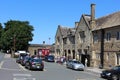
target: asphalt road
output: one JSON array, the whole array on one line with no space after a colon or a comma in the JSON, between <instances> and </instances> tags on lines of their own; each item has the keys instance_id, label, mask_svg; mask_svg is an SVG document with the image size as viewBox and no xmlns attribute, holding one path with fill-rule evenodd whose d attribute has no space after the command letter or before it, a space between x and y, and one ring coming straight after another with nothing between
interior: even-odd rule
<instances>
[{"instance_id":1,"label":"asphalt road","mask_svg":"<svg viewBox=\"0 0 120 80\"><path fill-rule=\"evenodd\" d=\"M65 65L61 65L56 63L44 62L45 66L45 67L44 71L34 71L34 70L32 71L25 69L24 66L19 65L21 64L16 63L16 60L12 58L11 58L7 55L6 55L2 58L0 57L1 58L0 61L1 59L0 66L0 78L1 78L0 80L103 80L105 79L101 79L99 76L99 74L97 74L87 71L76 71L69 69L66 68Z\"/></svg>"}]
</instances>

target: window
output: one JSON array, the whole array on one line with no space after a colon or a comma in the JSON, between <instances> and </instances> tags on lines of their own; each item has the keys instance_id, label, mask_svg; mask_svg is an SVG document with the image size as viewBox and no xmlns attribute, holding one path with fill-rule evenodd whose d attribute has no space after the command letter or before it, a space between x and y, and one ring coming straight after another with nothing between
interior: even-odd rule
<instances>
[{"instance_id":1,"label":"window","mask_svg":"<svg viewBox=\"0 0 120 80\"><path fill-rule=\"evenodd\" d=\"M106 60L109 61L110 55L110 53L107 53Z\"/></svg>"},{"instance_id":2,"label":"window","mask_svg":"<svg viewBox=\"0 0 120 80\"><path fill-rule=\"evenodd\" d=\"M67 38L63 38L63 43L66 44L67 44Z\"/></svg>"},{"instance_id":3,"label":"window","mask_svg":"<svg viewBox=\"0 0 120 80\"><path fill-rule=\"evenodd\" d=\"M106 35L106 40L109 41L111 40L111 33L109 31Z\"/></svg>"},{"instance_id":4,"label":"window","mask_svg":"<svg viewBox=\"0 0 120 80\"><path fill-rule=\"evenodd\" d=\"M69 39L71 44L75 44L75 36L71 36Z\"/></svg>"},{"instance_id":5,"label":"window","mask_svg":"<svg viewBox=\"0 0 120 80\"><path fill-rule=\"evenodd\" d=\"M85 42L85 32L84 31L80 31L79 34L81 41L81 43Z\"/></svg>"},{"instance_id":6,"label":"window","mask_svg":"<svg viewBox=\"0 0 120 80\"><path fill-rule=\"evenodd\" d=\"M116 39L119 40L120 40L120 32L117 32L117 34Z\"/></svg>"},{"instance_id":7,"label":"window","mask_svg":"<svg viewBox=\"0 0 120 80\"><path fill-rule=\"evenodd\" d=\"M96 59L100 60L100 53L96 53Z\"/></svg>"},{"instance_id":8,"label":"window","mask_svg":"<svg viewBox=\"0 0 120 80\"><path fill-rule=\"evenodd\" d=\"M93 42L98 42L98 35L96 33L93 37Z\"/></svg>"}]
</instances>

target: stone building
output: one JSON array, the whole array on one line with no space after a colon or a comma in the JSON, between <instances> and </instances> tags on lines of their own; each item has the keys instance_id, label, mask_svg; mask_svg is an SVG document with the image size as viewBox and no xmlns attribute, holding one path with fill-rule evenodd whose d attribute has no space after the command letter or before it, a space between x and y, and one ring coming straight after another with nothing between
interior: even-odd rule
<instances>
[{"instance_id":1,"label":"stone building","mask_svg":"<svg viewBox=\"0 0 120 80\"><path fill-rule=\"evenodd\" d=\"M64 38L67 34L68 27L67 29L67 27L63 27L60 25L58 25L58 28L56 32L55 39L55 53L56 57L61 56L63 56L63 36Z\"/></svg>"},{"instance_id":2,"label":"stone building","mask_svg":"<svg viewBox=\"0 0 120 80\"><path fill-rule=\"evenodd\" d=\"M56 56L64 56L68 58L69 57L75 59L75 34L74 36L75 32L75 28L72 28L64 27L60 25L59 25L56 33L55 40L55 50Z\"/></svg>"},{"instance_id":3,"label":"stone building","mask_svg":"<svg viewBox=\"0 0 120 80\"><path fill-rule=\"evenodd\" d=\"M96 19L96 27L95 27L92 29L93 37L92 49L93 55L92 60L91 62L93 63L92 66L98 66L96 67L100 66L106 68L110 67L111 66L120 65L120 12L116 12L114 13L109 15Z\"/></svg>"},{"instance_id":4,"label":"stone building","mask_svg":"<svg viewBox=\"0 0 120 80\"><path fill-rule=\"evenodd\" d=\"M72 59L79 59L84 65L85 63L85 59L89 60L88 61L87 65L90 66L94 67L107 68L111 66L120 65L120 12L116 12L112 14L105 16L96 19L95 16L95 4L91 4L91 14L89 15L84 14L80 17L80 21L76 22L75 23L75 28L63 27L59 25L56 33L55 40L55 53L60 55L63 56L63 55L67 57L70 56L71 56Z\"/></svg>"},{"instance_id":5,"label":"stone building","mask_svg":"<svg viewBox=\"0 0 120 80\"><path fill-rule=\"evenodd\" d=\"M64 38L63 36L63 47L64 53L63 51L64 55L68 58L66 59L72 59L70 58L75 59L76 58L75 49L75 28L70 28L67 30L67 34Z\"/></svg>"},{"instance_id":6,"label":"stone building","mask_svg":"<svg viewBox=\"0 0 120 80\"><path fill-rule=\"evenodd\" d=\"M45 49L43 48L48 49L49 49L51 54L52 54L56 53L54 52L55 48L54 50L54 45L41 44L30 44L28 48L28 50L31 55L38 54L38 50L41 49Z\"/></svg>"},{"instance_id":7,"label":"stone building","mask_svg":"<svg viewBox=\"0 0 120 80\"><path fill-rule=\"evenodd\" d=\"M90 29L91 31L89 22L90 20L90 15L82 15L80 19L79 23L76 29L75 36L75 51L77 56L79 56L79 60L84 64L85 64L85 59L87 59L89 61L87 65L90 66L90 55L89 51L90 45L90 36L91 38L90 33Z\"/></svg>"}]
</instances>

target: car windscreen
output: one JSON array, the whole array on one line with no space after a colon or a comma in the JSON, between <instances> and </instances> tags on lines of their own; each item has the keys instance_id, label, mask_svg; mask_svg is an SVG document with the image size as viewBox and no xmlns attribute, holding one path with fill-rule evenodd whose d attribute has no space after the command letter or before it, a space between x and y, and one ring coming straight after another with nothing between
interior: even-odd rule
<instances>
[{"instance_id":1,"label":"car windscreen","mask_svg":"<svg viewBox=\"0 0 120 80\"><path fill-rule=\"evenodd\" d=\"M111 69L116 70L120 69L120 67L116 66Z\"/></svg>"},{"instance_id":2,"label":"car windscreen","mask_svg":"<svg viewBox=\"0 0 120 80\"><path fill-rule=\"evenodd\" d=\"M42 60L38 58L39 59L32 59L33 62L42 62Z\"/></svg>"},{"instance_id":3,"label":"car windscreen","mask_svg":"<svg viewBox=\"0 0 120 80\"><path fill-rule=\"evenodd\" d=\"M78 61L73 61L73 63L80 64L80 62Z\"/></svg>"},{"instance_id":4,"label":"car windscreen","mask_svg":"<svg viewBox=\"0 0 120 80\"><path fill-rule=\"evenodd\" d=\"M54 56L47 56L49 57L47 58L54 59Z\"/></svg>"}]
</instances>

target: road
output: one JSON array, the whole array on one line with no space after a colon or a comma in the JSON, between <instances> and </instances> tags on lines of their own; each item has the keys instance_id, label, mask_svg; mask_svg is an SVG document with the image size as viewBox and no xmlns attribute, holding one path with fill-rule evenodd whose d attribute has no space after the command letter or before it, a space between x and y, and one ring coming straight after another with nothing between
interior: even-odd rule
<instances>
[{"instance_id":1,"label":"road","mask_svg":"<svg viewBox=\"0 0 120 80\"><path fill-rule=\"evenodd\" d=\"M99 74L95 74L95 73L91 72L84 70L86 71L76 71L69 69L66 68L65 65L62 65L55 63L44 62L45 66L45 67L44 71L31 71L24 68L24 66L19 65L21 64L16 63L16 60L13 58L11 58L7 55L6 54L3 58L1 57L0 58L1 58L3 59L0 59L1 60L0 65L0 78L3 78L0 80L103 80L105 79L101 79L99 76Z\"/></svg>"}]
</instances>

